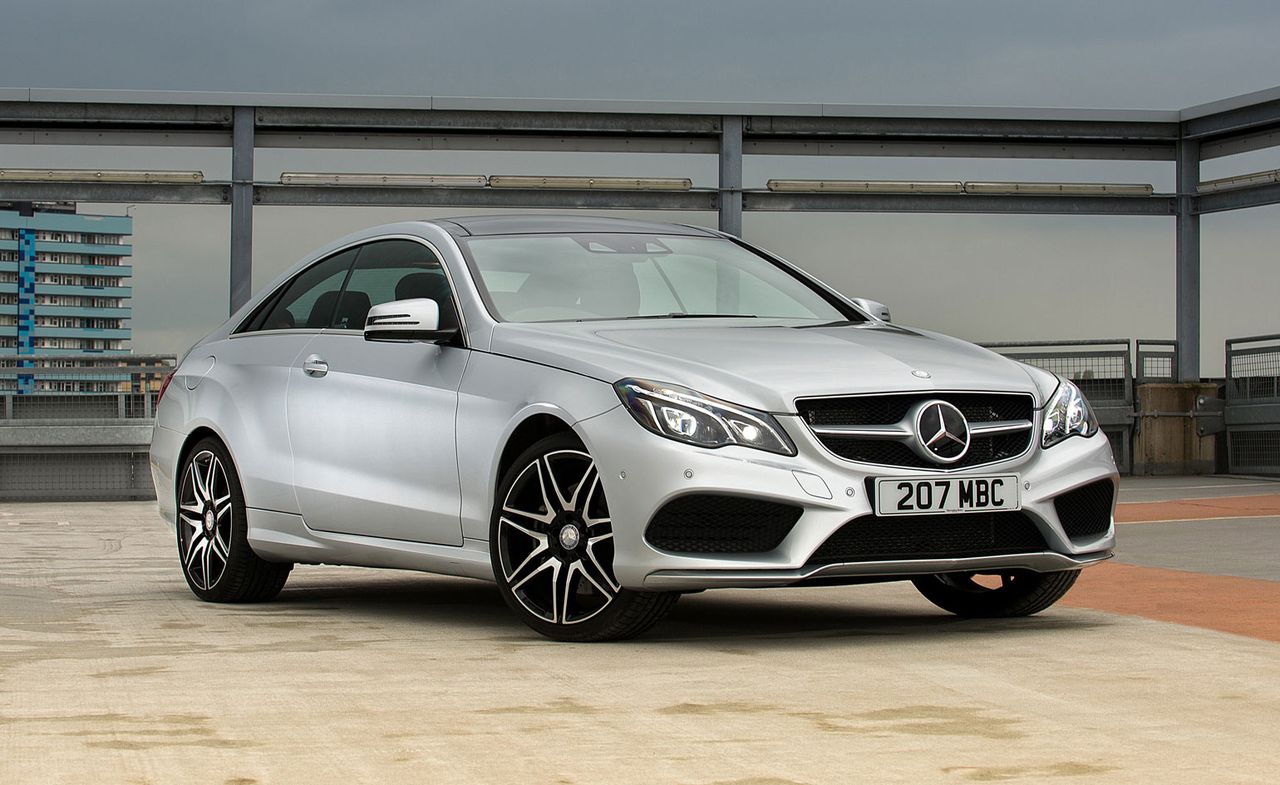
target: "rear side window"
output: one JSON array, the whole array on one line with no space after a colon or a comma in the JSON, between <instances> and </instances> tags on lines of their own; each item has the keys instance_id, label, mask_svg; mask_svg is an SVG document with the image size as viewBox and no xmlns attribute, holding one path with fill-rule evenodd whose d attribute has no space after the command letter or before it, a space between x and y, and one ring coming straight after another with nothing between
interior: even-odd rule
<instances>
[{"instance_id":1,"label":"rear side window","mask_svg":"<svg viewBox=\"0 0 1280 785\"><path fill-rule=\"evenodd\" d=\"M359 250L353 248L319 262L298 275L248 323L244 331L294 329L320 329L330 325L351 265Z\"/></svg>"},{"instance_id":2,"label":"rear side window","mask_svg":"<svg viewBox=\"0 0 1280 785\"><path fill-rule=\"evenodd\" d=\"M439 306L441 328L454 329L457 325L450 287L440 262L430 249L415 241L395 239L376 241L363 246L333 315L330 326L339 329L363 330L369 309L373 306L397 300L427 298L435 300Z\"/></svg>"}]
</instances>

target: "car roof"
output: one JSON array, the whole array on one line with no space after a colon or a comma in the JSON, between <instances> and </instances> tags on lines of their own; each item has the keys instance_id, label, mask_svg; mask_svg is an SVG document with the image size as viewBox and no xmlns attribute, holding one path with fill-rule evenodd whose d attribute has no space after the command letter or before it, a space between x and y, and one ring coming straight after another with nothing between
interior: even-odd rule
<instances>
[{"instance_id":1,"label":"car roof","mask_svg":"<svg viewBox=\"0 0 1280 785\"><path fill-rule=\"evenodd\" d=\"M592 216L581 216L557 214L508 214L453 217L428 221L438 225L456 236L588 233L631 233L702 236L708 237L719 236L710 230L691 226Z\"/></svg>"}]
</instances>

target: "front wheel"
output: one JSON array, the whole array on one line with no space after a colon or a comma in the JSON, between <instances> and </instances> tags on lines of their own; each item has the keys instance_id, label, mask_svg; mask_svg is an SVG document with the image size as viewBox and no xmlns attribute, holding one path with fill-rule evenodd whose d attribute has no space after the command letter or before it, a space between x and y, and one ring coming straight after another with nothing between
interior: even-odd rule
<instances>
[{"instance_id":1,"label":"front wheel","mask_svg":"<svg viewBox=\"0 0 1280 785\"><path fill-rule=\"evenodd\" d=\"M1079 574L1078 570L1042 573L1019 570L993 574L953 573L923 576L912 580L922 595L939 607L959 616L994 618L1032 615L1046 609L1061 599L1074 584Z\"/></svg>"},{"instance_id":2,"label":"front wheel","mask_svg":"<svg viewBox=\"0 0 1280 785\"><path fill-rule=\"evenodd\" d=\"M183 573L192 592L201 599L210 602L258 602L272 599L282 590L293 564L267 562L254 553L247 540L247 513L243 492L230 455L219 441L207 437L195 445L185 461L177 494L177 544Z\"/></svg>"},{"instance_id":3,"label":"front wheel","mask_svg":"<svg viewBox=\"0 0 1280 785\"><path fill-rule=\"evenodd\" d=\"M602 641L634 637L656 624L674 605L680 594L622 589L613 573L614 542L612 524L596 463L572 434L558 434L540 440L518 458L500 481L491 521L491 560L496 580L505 602L528 626L549 638L566 641Z\"/></svg>"}]
</instances>

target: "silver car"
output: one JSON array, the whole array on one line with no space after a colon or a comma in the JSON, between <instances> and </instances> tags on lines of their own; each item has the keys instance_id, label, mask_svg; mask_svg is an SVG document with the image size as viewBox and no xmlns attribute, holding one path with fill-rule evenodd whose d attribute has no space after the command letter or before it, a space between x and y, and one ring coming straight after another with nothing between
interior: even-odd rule
<instances>
[{"instance_id":1,"label":"silver car","mask_svg":"<svg viewBox=\"0 0 1280 785\"><path fill-rule=\"evenodd\" d=\"M411 569L494 581L513 612L535 631L560 640L605 640L637 635L661 619L682 594L711 588L851 584L908 579L942 609L965 616L1019 616L1046 609L1066 593L1082 568L1112 555L1116 470L1108 441L1077 384L953 338L891 324L883 305L845 297L789 263L736 238L703 228L588 217L502 215L389 224L347 236L293 266L187 354L167 381L158 409L150 460L162 516L175 527L181 568L193 593L212 602L265 601L279 594L294 564L340 564Z\"/></svg>"}]
</instances>

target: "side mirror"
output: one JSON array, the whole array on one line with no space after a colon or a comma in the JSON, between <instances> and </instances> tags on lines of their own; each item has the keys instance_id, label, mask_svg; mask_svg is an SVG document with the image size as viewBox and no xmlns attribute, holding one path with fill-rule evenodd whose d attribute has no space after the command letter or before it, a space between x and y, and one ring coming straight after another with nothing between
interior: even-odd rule
<instances>
[{"instance_id":1,"label":"side mirror","mask_svg":"<svg viewBox=\"0 0 1280 785\"><path fill-rule=\"evenodd\" d=\"M389 302L374 306L368 311L363 333L366 341L413 342L440 342L448 339L457 333L456 329L440 329L439 306L436 301L428 298L418 298Z\"/></svg>"},{"instance_id":2,"label":"side mirror","mask_svg":"<svg viewBox=\"0 0 1280 785\"><path fill-rule=\"evenodd\" d=\"M880 320L886 322L890 322L891 318L888 306L880 302L864 298L851 298L853 303L858 307Z\"/></svg>"}]
</instances>

